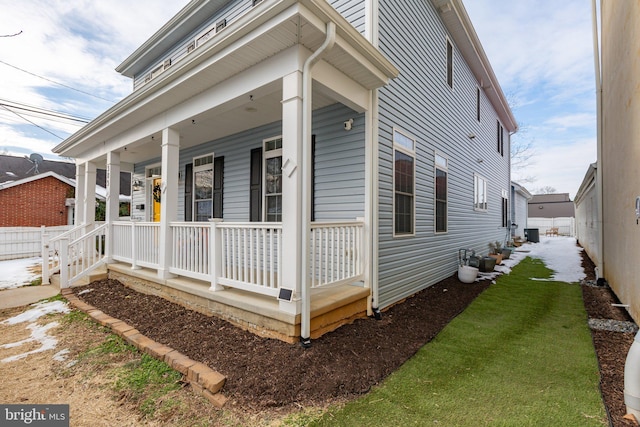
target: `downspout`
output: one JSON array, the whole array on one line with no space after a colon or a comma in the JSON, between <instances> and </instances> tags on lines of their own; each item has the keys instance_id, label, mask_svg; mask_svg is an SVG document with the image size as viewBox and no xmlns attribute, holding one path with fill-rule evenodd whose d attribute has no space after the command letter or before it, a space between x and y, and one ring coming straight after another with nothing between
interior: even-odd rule
<instances>
[{"instance_id":1,"label":"downspout","mask_svg":"<svg viewBox=\"0 0 640 427\"><path fill-rule=\"evenodd\" d=\"M592 15L593 37L594 61L596 84L597 124L597 159L596 182L597 206L597 246L598 250L597 275L599 279L605 277L604 255L603 204L603 178L602 157L603 153L602 146L603 142L602 115L602 82L600 66L599 43L598 32L596 0L592 0Z\"/></svg>"},{"instance_id":2,"label":"downspout","mask_svg":"<svg viewBox=\"0 0 640 427\"><path fill-rule=\"evenodd\" d=\"M323 55L331 50L335 44L336 34L335 22L328 22L326 28L326 37L323 43L305 62L303 67L302 98L302 155L303 159L302 176L302 182L303 186L301 214L303 219L302 223L301 238L302 242L301 273L300 281L301 287L301 331L300 342L306 348L311 345L310 332L311 291L309 287L309 243L311 220L310 222L311 163L312 115L312 78L311 71L313 66L321 59Z\"/></svg>"}]
</instances>

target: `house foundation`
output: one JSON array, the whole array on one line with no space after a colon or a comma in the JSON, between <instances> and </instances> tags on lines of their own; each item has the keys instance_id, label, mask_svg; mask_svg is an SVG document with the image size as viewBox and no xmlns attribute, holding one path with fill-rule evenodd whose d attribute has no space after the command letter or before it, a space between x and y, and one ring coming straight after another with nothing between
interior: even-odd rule
<instances>
[{"instance_id":1,"label":"house foundation","mask_svg":"<svg viewBox=\"0 0 640 427\"><path fill-rule=\"evenodd\" d=\"M218 292L209 290L210 283L181 277L163 279L159 278L155 270L143 269L132 270L130 265L122 263L108 264L108 278L116 280L128 287L142 293L158 296L187 308L209 316L215 316L223 319L238 327L263 337L274 338L290 343L295 343L299 341L301 316L284 312L279 309L278 299L255 294L237 289L227 288ZM367 303L370 293L370 289L357 284L345 284L311 289L311 338L315 339L357 319L367 317Z\"/></svg>"}]
</instances>

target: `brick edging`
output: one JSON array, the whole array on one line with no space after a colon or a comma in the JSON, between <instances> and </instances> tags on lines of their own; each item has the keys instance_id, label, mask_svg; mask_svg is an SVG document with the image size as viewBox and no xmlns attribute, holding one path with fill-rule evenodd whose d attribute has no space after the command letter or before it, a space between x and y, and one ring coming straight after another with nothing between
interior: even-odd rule
<instances>
[{"instance_id":1,"label":"brick edging","mask_svg":"<svg viewBox=\"0 0 640 427\"><path fill-rule=\"evenodd\" d=\"M78 298L70 288L63 288L61 293L74 307L84 312L100 324L111 328L113 332L121 337L130 344L153 357L166 363L174 369L183 374L195 392L205 397L216 407L222 408L228 399L219 392L225 383L226 377L202 363L193 360L172 348L157 342L143 335L136 329L124 322L108 315Z\"/></svg>"}]
</instances>

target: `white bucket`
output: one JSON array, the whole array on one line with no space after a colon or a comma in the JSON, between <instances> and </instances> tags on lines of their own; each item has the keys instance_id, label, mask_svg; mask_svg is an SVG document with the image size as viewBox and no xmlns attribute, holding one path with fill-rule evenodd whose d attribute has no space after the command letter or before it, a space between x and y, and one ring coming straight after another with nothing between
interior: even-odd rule
<instances>
[{"instance_id":1,"label":"white bucket","mask_svg":"<svg viewBox=\"0 0 640 427\"><path fill-rule=\"evenodd\" d=\"M474 267L463 265L464 266L459 266L458 271L458 277L461 282L466 283L472 283L476 280L478 273L479 269Z\"/></svg>"}]
</instances>

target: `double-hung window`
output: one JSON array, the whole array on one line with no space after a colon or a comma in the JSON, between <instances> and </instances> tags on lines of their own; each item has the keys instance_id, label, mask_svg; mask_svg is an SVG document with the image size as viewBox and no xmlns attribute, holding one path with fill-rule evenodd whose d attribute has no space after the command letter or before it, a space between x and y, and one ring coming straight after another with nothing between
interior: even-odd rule
<instances>
[{"instance_id":1,"label":"double-hung window","mask_svg":"<svg viewBox=\"0 0 640 427\"><path fill-rule=\"evenodd\" d=\"M486 211L488 209L487 198L487 191L488 187L486 179L474 173L474 210Z\"/></svg>"},{"instance_id":2,"label":"double-hung window","mask_svg":"<svg viewBox=\"0 0 640 427\"><path fill-rule=\"evenodd\" d=\"M435 156L435 232L439 233L448 232L448 205L447 207L448 199L448 160L437 154Z\"/></svg>"},{"instance_id":3,"label":"double-hung window","mask_svg":"<svg viewBox=\"0 0 640 427\"><path fill-rule=\"evenodd\" d=\"M394 180L394 235L414 235L415 187L415 140L407 135L399 131L394 129L393 134L393 158Z\"/></svg>"},{"instance_id":4,"label":"double-hung window","mask_svg":"<svg viewBox=\"0 0 640 427\"><path fill-rule=\"evenodd\" d=\"M208 221L208 219L213 217L213 186L214 172L213 168L214 164L214 154L210 154L204 156L193 158L193 173L194 177L193 182L194 206L195 221Z\"/></svg>"},{"instance_id":5,"label":"double-hung window","mask_svg":"<svg viewBox=\"0 0 640 427\"><path fill-rule=\"evenodd\" d=\"M394 206L393 210L394 222L394 235L410 235L414 234L415 188L415 147L416 143L414 139L397 130L393 130L393 170Z\"/></svg>"},{"instance_id":6,"label":"double-hung window","mask_svg":"<svg viewBox=\"0 0 640 427\"><path fill-rule=\"evenodd\" d=\"M282 137L269 139L264 141L264 157L265 165L264 169L265 173L265 195L264 193L265 201L265 221L272 222L282 222Z\"/></svg>"}]
</instances>

